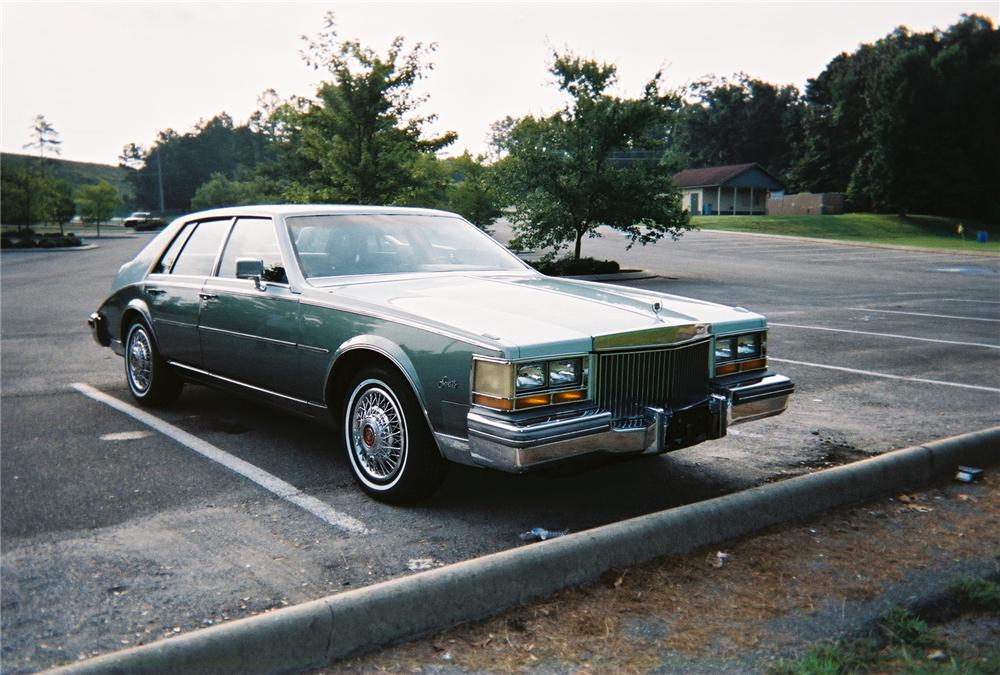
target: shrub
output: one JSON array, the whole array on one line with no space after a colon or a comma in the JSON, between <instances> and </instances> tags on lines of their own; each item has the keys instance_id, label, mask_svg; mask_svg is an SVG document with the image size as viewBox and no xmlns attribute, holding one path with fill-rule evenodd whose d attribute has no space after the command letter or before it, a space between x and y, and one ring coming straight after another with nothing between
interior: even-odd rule
<instances>
[{"instance_id":1,"label":"shrub","mask_svg":"<svg viewBox=\"0 0 1000 675\"><path fill-rule=\"evenodd\" d=\"M555 260L532 262L528 263L543 274L550 276L562 276L583 275L616 273L621 269L618 262L610 260L599 260L592 258L573 259L571 256Z\"/></svg>"}]
</instances>

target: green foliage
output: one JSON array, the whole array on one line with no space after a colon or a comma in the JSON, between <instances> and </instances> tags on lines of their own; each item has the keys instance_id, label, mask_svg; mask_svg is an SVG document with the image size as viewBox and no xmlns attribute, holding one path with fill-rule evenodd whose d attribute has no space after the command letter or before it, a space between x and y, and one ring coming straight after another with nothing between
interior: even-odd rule
<instances>
[{"instance_id":1,"label":"green foliage","mask_svg":"<svg viewBox=\"0 0 1000 675\"><path fill-rule=\"evenodd\" d=\"M447 180L442 208L459 214L485 231L490 232L490 226L501 214L500 199L491 168L485 164L485 158L481 156L473 158L467 151L463 155L440 161Z\"/></svg>"},{"instance_id":2,"label":"green foliage","mask_svg":"<svg viewBox=\"0 0 1000 675\"><path fill-rule=\"evenodd\" d=\"M564 257L556 260L544 260L536 262L529 262L529 264L543 274L550 276L562 276L604 274L616 273L620 271L619 263L612 260L600 260L590 257L577 258L569 257Z\"/></svg>"},{"instance_id":3,"label":"green foliage","mask_svg":"<svg viewBox=\"0 0 1000 675\"><path fill-rule=\"evenodd\" d=\"M84 222L98 225L109 220L120 203L120 196L116 188L105 181L96 184L80 186L76 193L77 207Z\"/></svg>"},{"instance_id":4,"label":"green foliage","mask_svg":"<svg viewBox=\"0 0 1000 675\"><path fill-rule=\"evenodd\" d=\"M59 224L61 234L64 225L70 221L75 214L76 208L72 187L65 181L53 178L46 180L46 187L43 204L44 221Z\"/></svg>"},{"instance_id":5,"label":"green foliage","mask_svg":"<svg viewBox=\"0 0 1000 675\"><path fill-rule=\"evenodd\" d=\"M26 149L37 148L40 158L44 158L47 153L56 154L60 154L62 150L58 147L62 142L59 138L59 134L51 124L45 119L44 115L38 114L33 119L31 130L31 141L23 146Z\"/></svg>"},{"instance_id":6,"label":"green foliage","mask_svg":"<svg viewBox=\"0 0 1000 675\"><path fill-rule=\"evenodd\" d=\"M574 241L574 257L579 259L582 237L597 236L597 227L607 225L625 233L633 243L652 243L667 235L676 236L689 227L687 214L681 207L679 192L670 186L669 177L677 167L661 160L666 146L657 135L666 121L666 109L672 98L660 91L659 72L648 82L640 99L620 99L605 92L615 80L616 66L555 53L550 72L556 76L560 89L570 97L570 103L551 117L508 119L494 125L496 147L506 155L493 167L502 203L511 207L510 216L516 235L511 245L520 248L551 248L557 251Z\"/></svg>"},{"instance_id":7,"label":"green foliage","mask_svg":"<svg viewBox=\"0 0 1000 675\"><path fill-rule=\"evenodd\" d=\"M295 189L297 198L302 192L314 201L371 204L412 204L423 188L417 169L422 159L454 142L456 134L449 132L435 138L424 137L422 128L436 116L416 116L416 110L423 101L413 95L413 86L433 67L424 60L436 47L419 43L406 52L403 37L395 37L384 56L354 40L339 41L332 14L327 14L324 30L308 42L304 57L308 66L328 71L333 80L320 84L317 101L304 112L297 126L297 154L308 163L308 173Z\"/></svg>"},{"instance_id":8,"label":"green foliage","mask_svg":"<svg viewBox=\"0 0 1000 675\"><path fill-rule=\"evenodd\" d=\"M0 153L0 175L16 170L20 167L27 166L38 173L42 173L49 178L65 181L73 192L82 185L95 183L104 180L116 187L123 198L123 209L132 210L132 189L128 175L134 171L127 168L102 164L75 161L52 157L46 157L43 162L34 156L12 153ZM44 164L44 171L39 165Z\"/></svg>"},{"instance_id":9,"label":"green foliage","mask_svg":"<svg viewBox=\"0 0 1000 675\"><path fill-rule=\"evenodd\" d=\"M41 212L39 195L41 179L29 167L25 161L23 164L5 166L0 174L0 193L2 197L0 201L0 220L3 224L27 227L41 220Z\"/></svg>"},{"instance_id":10,"label":"green foliage","mask_svg":"<svg viewBox=\"0 0 1000 675\"><path fill-rule=\"evenodd\" d=\"M41 168L42 160L30 160L25 156L22 162L6 162L0 175L0 191L2 195L0 202L0 220L5 224L25 227L42 222L64 224L73 217L75 208L70 185L65 181L47 174Z\"/></svg>"},{"instance_id":11,"label":"green foliage","mask_svg":"<svg viewBox=\"0 0 1000 675\"><path fill-rule=\"evenodd\" d=\"M932 641L931 631L927 623L908 609L895 606L882 621L880 625L881 630L887 641L894 643L922 647L930 645Z\"/></svg>"},{"instance_id":12,"label":"green foliage","mask_svg":"<svg viewBox=\"0 0 1000 675\"><path fill-rule=\"evenodd\" d=\"M880 657L878 644L871 640L858 640L847 643L821 644L811 649L798 660L784 662L773 668L771 672L775 675L846 675L852 673L867 672L877 663Z\"/></svg>"},{"instance_id":13,"label":"green foliage","mask_svg":"<svg viewBox=\"0 0 1000 675\"><path fill-rule=\"evenodd\" d=\"M1000 614L1000 585L996 581L971 577L962 577L954 581L950 587L951 592L957 597L959 601L974 608Z\"/></svg>"},{"instance_id":14,"label":"green foliage","mask_svg":"<svg viewBox=\"0 0 1000 675\"><path fill-rule=\"evenodd\" d=\"M192 131L180 135L170 128L159 133L155 144L142 155L141 166L130 173L136 195L136 204L147 210L158 210L160 203L159 191L162 178L164 211L189 211L192 206L191 201L199 187L209 181L214 174L222 174L232 180L250 179L257 166L271 160L274 155L266 136L253 130L249 124L237 125L227 113L221 113L206 122L199 122ZM136 165L134 149L140 149L132 143L123 153L123 160Z\"/></svg>"},{"instance_id":15,"label":"green foliage","mask_svg":"<svg viewBox=\"0 0 1000 675\"><path fill-rule=\"evenodd\" d=\"M944 31L912 34L902 27L875 43L836 57L816 79L809 81L806 91L802 149L794 171L798 184L811 191L846 190L854 208L904 214L912 212L969 216L1000 221L1000 194L994 187L1000 183L1000 40L1000 35L987 18L964 15L961 21Z\"/></svg>"},{"instance_id":16,"label":"green foliage","mask_svg":"<svg viewBox=\"0 0 1000 675\"><path fill-rule=\"evenodd\" d=\"M798 90L792 86L779 87L741 73L732 80L710 77L689 85L682 95L688 102L679 109L673 128L673 148L687 158L689 165L698 167L757 162L782 178L788 188L794 187L794 180L789 171L794 163L800 142L803 108Z\"/></svg>"},{"instance_id":17,"label":"green foliage","mask_svg":"<svg viewBox=\"0 0 1000 675\"><path fill-rule=\"evenodd\" d=\"M31 235L4 235L0 240L0 248L9 249L48 248L57 248L81 246L83 243L81 239L73 235L53 234L44 234L38 237Z\"/></svg>"},{"instance_id":18,"label":"green foliage","mask_svg":"<svg viewBox=\"0 0 1000 675\"><path fill-rule=\"evenodd\" d=\"M191 208L196 210L256 203L257 201L254 183L233 181L226 177L223 173L217 172L212 175L209 180L198 188L191 200Z\"/></svg>"}]
</instances>

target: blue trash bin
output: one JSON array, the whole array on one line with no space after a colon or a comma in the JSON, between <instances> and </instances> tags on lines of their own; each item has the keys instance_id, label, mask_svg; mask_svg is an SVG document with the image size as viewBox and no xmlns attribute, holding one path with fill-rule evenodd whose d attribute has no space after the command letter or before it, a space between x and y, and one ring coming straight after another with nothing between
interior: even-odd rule
<instances>
[{"instance_id":1,"label":"blue trash bin","mask_svg":"<svg viewBox=\"0 0 1000 675\"><path fill-rule=\"evenodd\" d=\"M977 234L977 242L983 244L987 243L988 236L988 232L980 230Z\"/></svg>"}]
</instances>

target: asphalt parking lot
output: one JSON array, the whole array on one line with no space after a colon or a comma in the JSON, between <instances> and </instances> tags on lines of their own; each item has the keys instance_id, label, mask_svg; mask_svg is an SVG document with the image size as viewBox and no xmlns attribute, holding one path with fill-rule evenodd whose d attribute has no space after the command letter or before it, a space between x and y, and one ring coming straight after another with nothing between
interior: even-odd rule
<instances>
[{"instance_id":1,"label":"asphalt parking lot","mask_svg":"<svg viewBox=\"0 0 1000 675\"><path fill-rule=\"evenodd\" d=\"M997 424L1000 385L1000 258L871 248L700 231L674 241L623 253L620 234L584 242L585 254L615 259L658 275L626 284L747 307L767 315L771 324L769 348L772 368L795 379L799 391L785 416L733 428L727 438L668 455L522 477L456 467L432 500L412 508L387 507L363 496L352 484L348 468L325 428L200 387L188 387L177 404L143 421L105 396L130 405L120 358L92 343L84 321L102 298L114 271L150 238L106 239L94 251L2 253L2 446L0 457L2 655L4 671L36 670L447 563L521 545L518 534L534 527L580 530L921 442Z\"/></svg>"}]
</instances>

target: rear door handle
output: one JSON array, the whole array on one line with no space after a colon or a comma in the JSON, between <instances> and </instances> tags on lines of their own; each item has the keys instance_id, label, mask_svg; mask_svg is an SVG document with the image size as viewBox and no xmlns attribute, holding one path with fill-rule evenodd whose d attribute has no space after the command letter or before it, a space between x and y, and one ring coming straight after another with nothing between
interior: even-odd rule
<instances>
[{"instance_id":1,"label":"rear door handle","mask_svg":"<svg viewBox=\"0 0 1000 675\"><path fill-rule=\"evenodd\" d=\"M215 294L208 293L204 292L200 292L199 297L204 300L208 300L217 298L218 296Z\"/></svg>"}]
</instances>

